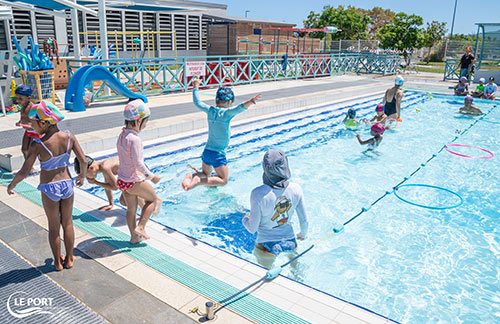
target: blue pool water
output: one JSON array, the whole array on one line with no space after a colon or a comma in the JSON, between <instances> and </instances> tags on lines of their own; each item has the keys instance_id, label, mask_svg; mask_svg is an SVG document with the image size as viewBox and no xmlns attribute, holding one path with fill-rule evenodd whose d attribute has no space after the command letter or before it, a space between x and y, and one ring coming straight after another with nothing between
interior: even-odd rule
<instances>
[{"instance_id":1,"label":"blue pool water","mask_svg":"<svg viewBox=\"0 0 500 324\"><path fill-rule=\"evenodd\" d=\"M402 122L393 130L386 131L383 141L376 152L365 152L365 148L359 145L353 133L344 129L341 120L349 107L357 108L358 117L371 117L378 99L290 116L260 124L235 127L228 152L230 180L227 186L217 189L198 188L184 193L180 185L187 171L186 164L201 165L200 157L206 135L192 139L192 146L172 152L171 143L147 149L147 164L163 178L156 189L164 200L162 212L154 220L254 262L252 252L254 235L247 233L241 224L241 218L248 212L250 191L262 183L261 157L268 148L279 148L288 153L293 180L303 187L310 225L308 240L299 243L299 250L303 250L329 232L334 225L345 222L402 180L474 121L474 117L466 117L456 114L463 101L455 97L435 95L431 100L427 94L407 93L403 102ZM403 323L500 323L500 188L499 184L500 164L497 156L488 160L462 158L443 151L407 182L440 186L458 193L465 201L459 208L444 210L432 210L416 207L403 202L391 194L347 226L343 232L324 241L300 259L297 271L284 270L286 274L309 285ZM454 143L478 146L498 154L500 112L498 107ZM456 204L457 197L445 192L427 188L403 187L400 196L417 203L439 206ZM484 152L468 148L454 148L458 153L485 156ZM493 103L479 100L475 104L485 111L493 107ZM87 187L90 192L105 198L101 188ZM369 130L360 130L362 137L367 139Z\"/></svg>"}]
</instances>

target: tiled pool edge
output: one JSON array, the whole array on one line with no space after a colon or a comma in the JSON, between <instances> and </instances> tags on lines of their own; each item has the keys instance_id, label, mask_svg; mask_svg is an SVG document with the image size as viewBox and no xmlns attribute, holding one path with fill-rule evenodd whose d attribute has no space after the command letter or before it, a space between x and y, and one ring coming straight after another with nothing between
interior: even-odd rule
<instances>
[{"instance_id":1,"label":"tiled pool edge","mask_svg":"<svg viewBox=\"0 0 500 324\"><path fill-rule=\"evenodd\" d=\"M97 219L93 216L74 208L73 213L74 225L97 238L104 238L103 242L138 261L210 299L219 300L226 298L237 292L238 289L217 279L174 258L165 254L154 248L147 245L135 247L128 243L128 236ZM287 322L292 323L310 323L298 317L251 295L247 295L244 299L237 300L227 307L246 317L251 320L261 323ZM18 194L40 206L41 206L41 198L38 190L30 184L22 181L14 191ZM2 169L0 184L6 185L5 173ZM159 259L150 258L155 254L161 254ZM158 269L160 265L163 269Z\"/></svg>"}]
</instances>

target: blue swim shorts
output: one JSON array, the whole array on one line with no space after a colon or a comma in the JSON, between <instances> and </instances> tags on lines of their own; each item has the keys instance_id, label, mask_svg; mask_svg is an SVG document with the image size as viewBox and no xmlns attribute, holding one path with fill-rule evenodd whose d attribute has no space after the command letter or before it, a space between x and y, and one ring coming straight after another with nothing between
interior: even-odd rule
<instances>
[{"instance_id":1,"label":"blue swim shorts","mask_svg":"<svg viewBox=\"0 0 500 324\"><path fill-rule=\"evenodd\" d=\"M260 243L264 248L270 252L275 254L279 254L283 252L288 252L292 251L296 248L297 244L295 238L293 239L281 241L267 242L262 242Z\"/></svg>"},{"instance_id":2,"label":"blue swim shorts","mask_svg":"<svg viewBox=\"0 0 500 324\"><path fill-rule=\"evenodd\" d=\"M227 160L225 154L218 152L206 149L205 149L202 154L202 161L207 165L217 168L219 167L227 164Z\"/></svg>"},{"instance_id":3,"label":"blue swim shorts","mask_svg":"<svg viewBox=\"0 0 500 324\"><path fill-rule=\"evenodd\" d=\"M67 179L59 181L44 184L42 183L38 185L37 189L43 193L50 199L55 202L57 202L63 199L67 199L73 195L73 187L74 187L72 179Z\"/></svg>"}]
</instances>

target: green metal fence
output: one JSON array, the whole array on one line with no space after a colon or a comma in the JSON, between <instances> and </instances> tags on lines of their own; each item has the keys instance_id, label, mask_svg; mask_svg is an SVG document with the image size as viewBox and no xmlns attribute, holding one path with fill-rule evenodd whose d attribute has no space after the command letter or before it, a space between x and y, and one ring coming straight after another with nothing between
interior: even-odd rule
<instances>
[{"instance_id":1,"label":"green metal fence","mask_svg":"<svg viewBox=\"0 0 500 324\"><path fill-rule=\"evenodd\" d=\"M445 81L448 80L458 80L460 77L459 60L455 59L447 59L445 63L445 68L443 80Z\"/></svg>"},{"instance_id":2,"label":"green metal fence","mask_svg":"<svg viewBox=\"0 0 500 324\"><path fill-rule=\"evenodd\" d=\"M99 60L67 60L68 78L80 67L88 64L105 66L127 87L132 91L146 95L179 91L186 91L192 87L192 78L186 74L186 66L194 61L204 65L205 76L200 78L202 82L200 87L217 87L225 85L248 84L260 82L291 79L314 78L349 72L360 73L395 74L399 63L400 57L396 55L382 55L367 53L337 52L333 53L282 55L248 55L163 58L123 59ZM112 93L106 93L104 83L95 82L90 88L94 94L94 98L107 98L117 96Z\"/></svg>"}]
</instances>

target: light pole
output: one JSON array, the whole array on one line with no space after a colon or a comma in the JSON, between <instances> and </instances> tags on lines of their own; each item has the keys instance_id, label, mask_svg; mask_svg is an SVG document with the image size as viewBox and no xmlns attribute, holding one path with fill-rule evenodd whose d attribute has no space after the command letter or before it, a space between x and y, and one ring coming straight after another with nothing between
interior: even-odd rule
<instances>
[{"instance_id":1,"label":"light pole","mask_svg":"<svg viewBox=\"0 0 500 324\"><path fill-rule=\"evenodd\" d=\"M455 0L455 3L453 16L451 28L450 39L451 41L453 36L453 31L455 19L456 10L457 6L457 0Z\"/></svg>"},{"instance_id":2,"label":"light pole","mask_svg":"<svg viewBox=\"0 0 500 324\"><path fill-rule=\"evenodd\" d=\"M249 11L251 10L245 10L245 18L247 18L247 13L251 12Z\"/></svg>"}]
</instances>

